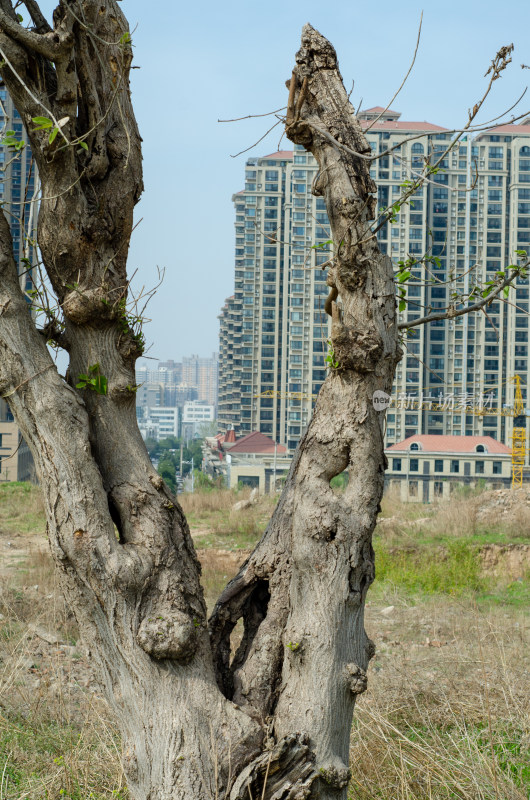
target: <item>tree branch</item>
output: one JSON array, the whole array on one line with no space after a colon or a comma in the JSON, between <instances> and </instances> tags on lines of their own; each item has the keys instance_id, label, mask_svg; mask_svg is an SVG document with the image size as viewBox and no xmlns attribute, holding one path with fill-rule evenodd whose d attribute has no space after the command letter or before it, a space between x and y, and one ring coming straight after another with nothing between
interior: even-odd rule
<instances>
[{"instance_id":1,"label":"tree branch","mask_svg":"<svg viewBox=\"0 0 530 800\"><path fill-rule=\"evenodd\" d=\"M73 40L70 34L66 35L51 31L45 34L36 33L21 26L19 22L14 20L2 9L0 9L0 29L18 43L52 61L57 61L64 57L71 48Z\"/></svg>"},{"instance_id":2,"label":"tree branch","mask_svg":"<svg viewBox=\"0 0 530 800\"><path fill-rule=\"evenodd\" d=\"M520 274L520 269L515 269L491 294L472 305L459 310L451 309L444 311L431 314L410 322L403 322L398 324L398 330L408 329L439 320L450 319L480 310L495 299L500 293L504 289L511 284L516 277Z\"/></svg>"},{"instance_id":3,"label":"tree branch","mask_svg":"<svg viewBox=\"0 0 530 800\"><path fill-rule=\"evenodd\" d=\"M50 33L53 30L42 13L36 0L24 0L24 3L35 25L37 33L42 34Z\"/></svg>"}]
</instances>

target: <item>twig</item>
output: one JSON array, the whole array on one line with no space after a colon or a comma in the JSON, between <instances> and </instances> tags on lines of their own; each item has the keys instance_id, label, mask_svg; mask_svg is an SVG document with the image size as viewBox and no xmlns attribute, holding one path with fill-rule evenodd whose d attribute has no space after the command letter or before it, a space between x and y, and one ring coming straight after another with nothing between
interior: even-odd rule
<instances>
[{"instance_id":1,"label":"twig","mask_svg":"<svg viewBox=\"0 0 530 800\"><path fill-rule=\"evenodd\" d=\"M412 321L399 323L397 327L399 330L411 328L434 321L446 319L450 319L464 315L481 309L498 296L503 289L510 285L515 278L519 275L519 270L514 270L497 288L497 289L486 297L474 304L458 311L454 308L447 311L437 312Z\"/></svg>"},{"instance_id":2,"label":"twig","mask_svg":"<svg viewBox=\"0 0 530 800\"><path fill-rule=\"evenodd\" d=\"M372 122L364 132L367 133L381 118L388 110L404 86L412 70L417 56L421 35L422 22L423 16L423 10L420 16L420 21L416 45L412 61L408 70L401 84L384 110Z\"/></svg>"},{"instance_id":3,"label":"twig","mask_svg":"<svg viewBox=\"0 0 530 800\"><path fill-rule=\"evenodd\" d=\"M279 119L272 127L268 129L264 135L258 139L255 143L239 152L235 154L230 156L231 158L235 158L248 151L252 149L264 139L265 139L268 134L283 121Z\"/></svg>"},{"instance_id":4,"label":"twig","mask_svg":"<svg viewBox=\"0 0 530 800\"><path fill-rule=\"evenodd\" d=\"M272 115L284 110L288 107L286 106L282 107L273 111L260 114L252 114L238 118L228 119L218 119L217 122L220 123L227 123L232 122L239 121L252 118L258 118Z\"/></svg>"}]
</instances>

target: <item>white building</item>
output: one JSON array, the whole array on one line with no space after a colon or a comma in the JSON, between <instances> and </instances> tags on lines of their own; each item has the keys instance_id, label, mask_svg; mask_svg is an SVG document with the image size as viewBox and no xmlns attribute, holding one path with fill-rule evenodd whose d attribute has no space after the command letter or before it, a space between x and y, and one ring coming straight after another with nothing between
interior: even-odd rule
<instances>
[{"instance_id":1,"label":"white building","mask_svg":"<svg viewBox=\"0 0 530 800\"><path fill-rule=\"evenodd\" d=\"M184 403L182 421L182 436L187 439L193 438L201 433L201 428L204 424L213 422L215 418L215 406L199 401L188 401Z\"/></svg>"},{"instance_id":2,"label":"white building","mask_svg":"<svg viewBox=\"0 0 530 800\"><path fill-rule=\"evenodd\" d=\"M139 420L139 427L141 434L144 439L153 438L158 441L170 437L178 437L179 433L179 409L176 407L151 407L147 406L142 408L142 415Z\"/></svg>"},{"instance_id":3,"label":"white building","mask_svg":"<svg viewBox=\"0 0 530 800\"><path fill-rule=\"evenodd\" d=\"M234 427L239 436L258 430L286 446L291 455L311 417L313 402L326 375L326 357L329 319L323 308L328 292L326 266L332 254L329 243L331 237L324 200L311 194L319 166L313 156L298 145L292 150L246 160L245 189L233 196L235 211L235 289L221 312L220 348L219 427L222 432ZM530 253L530 117L517 124L502 125L464 138L449 153L445 152L454 137L450 130L432 123L401 120L399 112L376 107L360 113L359 119L375 157L369 172L377 185L377 208L389 209L403 194L403 182L415 178L428 158L440 168L397 213L395 221L383 223L377 234L380 247L397 264L428 255L428 278L421 263L411 261L407 308L399 312L398 321L412 323L430 310L447 309L457 298L465 298L475 284L494 279L507 265L517 263L516 250ZM397 366L392 405L387 414L386 443L389 447L414 434L487 436L509 443L514 418L500 413L474 414L471 409L489 396L495 410L513 405L514 376L520 375L525 406L530 409L527 392L530 385L528 278L518 277L507 301L501 294L487 307L487 314L470 314L414 328L404 343L405 355Z\"/></svg>"}]
</instances>

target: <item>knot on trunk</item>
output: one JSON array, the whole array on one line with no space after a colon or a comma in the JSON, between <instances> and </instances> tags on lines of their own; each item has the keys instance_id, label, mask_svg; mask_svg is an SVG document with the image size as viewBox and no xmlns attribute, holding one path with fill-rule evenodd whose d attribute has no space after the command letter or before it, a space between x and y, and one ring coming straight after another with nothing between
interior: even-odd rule
<instances>
[{"instance_id":1,"label":"knot on trunk","mask_svg":"<svg viewBox=\"0 0 530 800\"><path fill-rule=\"evenodd\" d=\"M314 766L315 756L309 746L309 737L301 732L285 736L270 750L263 753L246 766L236 779L227 800L247 800L251 797L281 800L304 800L310 797L312 785L319 776Z\"/></svg>"},{"instance_id":2,"label":"knot on trunk","mask_svg":"<svg viewBox=\"0 0 530 800\"><path fill-rule=\"evenodd\" d=\"M108 570L118 591L122 593L139 591L144 588L152 573L154 566L153 560L148 550L141 545L131 544L123 544L110 555L108 562Z\"/></svg>"},{"instance_id":3,"label":"knot on trunk","mask_svg":"<svg viewBox=\"0 0 530 800\"><path fill-rule=\"evenodd\" d=\"M138 643L143 650L155 659L172 659L180 661L188 661L193 656L197 645L198 632L202 623L197 619L192 619L186 614L176 609L168 609L167 614L163 612L146 616L141 624L136 637Z\"/></svg>"},{"instance_id":4,"label":"knot on trunk","mask_svg":"<svg viewBox=\"0 0 530 800\"><path fill-rule=\"evenodd\" d=\"M82 325L92 322L107 320L111 320L114 316L112 305L108 299L107 294L101 286L95 289L85 289L81 286L76 286L66 294L62 303L62 307L65 317L75 324Z\"/></svg>"},{"instance_id":5,"label":"knot on trunk","mask_svg":"<svg viewBox=\"0 0 530 800\"><path fill-rule=\"evenodd\" d=\"M332 304L333 318L331 336L334 357L337 371L343 371L352 370L359 373L371 373L383 355L384 347L380 336L374 326L368 326L362 330L352 326L347 326L340 321L338 309L335 303Z\"/></svg>"},{"instance_id":6,"label":"knot on trunk","mask_svg":"<svg viewBox=\"0 0 530 800\"><path fill-rule=\"evenodd\" d=\"M351 663L346 665L345 669L347 681L352 694L360 694L367 690L367 675L365 671L355 663Z\"/></svg>"},{"instance_id":7,"label":"knot on trunk","mask_svg":"<svg viewBox=\"0 0 530 800\"><path fill-rule=\"evenodd\" d=\"M319 775L322 781L332 788L338 790L345 788L348 784L351 778L351 770L346 767L342 762L338 762L335 764L331 764L324 766L319 769Z\"/></svg>"}]
</instances>

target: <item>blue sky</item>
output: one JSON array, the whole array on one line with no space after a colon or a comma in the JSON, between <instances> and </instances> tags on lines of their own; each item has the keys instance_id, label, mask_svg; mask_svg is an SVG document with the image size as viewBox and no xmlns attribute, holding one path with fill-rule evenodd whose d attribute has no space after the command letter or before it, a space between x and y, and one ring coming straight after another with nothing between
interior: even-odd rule
<instances>
[{"instance_id":1,"label":"blue sky","mask_svg":"<svg viewBox=\"0 0 530 800\"><path fill-rule=\"evenodd\" d=\"M230 156L256 141L270 125L267 118L220 125L216 120L266 112L285 105L287 93L285 82L290 76L303 24L308 21L332 41L338 53L342 74L348 89L356 80L351 102L367 107L387 104L408 69L415 46L422 5L408 0L362 4L339 0L335 4L314 0L290 3L277 0L260 3L237 0L189 2L125 0L120 4L131 25L137 70L133 71L133 98L144 145L145 192L136 215L143 220L134 232L130 254L130 273L137 268L136 287L156 284L158 267L166 269L165 281L147 310L153 320L145 329L151 356L165 360L195 353L207 355L218 347L218 315L225 297L232 294L234 239L232 193L243 188L244 161L247 157L276 151L281 127L250 153L233 160ZM483 76L500 46L514 42L513 64L497 85L481 119L490 119L511 105L530 81L530 70L521 70L521 63L530 64L530 2L515 0L489 6L477 0L447 0L442 4L429 3L424 10L422 37L414 71L393 106L408 120L426 120L449 127L463 125L469 109L481 96L487 81ZM530 90L519 108L530 113ZM54 6L45 0L43 10Z\"/></svg>"}]
</instances>

